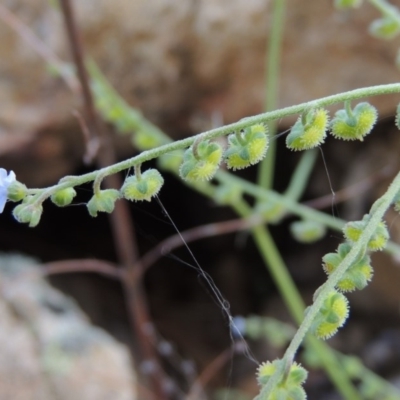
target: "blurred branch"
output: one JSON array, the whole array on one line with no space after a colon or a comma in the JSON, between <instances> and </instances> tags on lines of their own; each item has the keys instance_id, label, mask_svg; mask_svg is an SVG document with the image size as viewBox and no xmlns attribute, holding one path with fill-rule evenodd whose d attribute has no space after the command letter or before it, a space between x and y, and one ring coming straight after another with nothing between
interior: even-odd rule
<instances>
[{"instance_id":1,"label":"blurred branch","mask_svg":"<svg viewBox=\"0 0 400 400\"><path fill-rule=\"evenodd\" d=\"M123 279L123 270L117 269L116 265L111 263L100 260L94 259L71 259L67 260L44 263L39 272L44 275L52 275L70 273L78 272L80 273L89 272L93 272L114 279Z\"/></svg>"},{"instance_id":2,"label":"blurred branch","mask_svg":"<svg viewBox=\"0 0 400 400\"><path fill-rule=\"evenodd\" d=\"M12 29L50 65L55 68L71 90L75 93L79 93L81 89L80 85L75 76L70 70L67 64L60 59L54 52L39 39L37 37L33 31L16 17L13 13L0 3L0 19L8 26Z\"/></svg>"},{"instance_id":3,"label":"blurred branch","mask_svg":"<svg viewBox=\"0 0 400 400\"><path fill-rule=\"evenodd\" d=\"M113 142L98 119L94 106L93 98L91 93L88 75L85 67L83 46L75 20L71 0L61 0L60 4L67 34L83 95L85 114L90 137L85 158L87 162L93 159L97 155L90 150L99 150L96 158L100 168L113 164L116 160ZM144 292L141 285L131 286L129 280L124 279L123 283L131 324L140 343L140 347L143 352L144 358L143 362L152 366L147 369L147 374L150 378L152 390L157 400L163 400L168 398L164 385L165 381L164 374L149 336L149 328L152 324L147 308ZM129 213L127 202L117 202L114 212L110 216L114 240L119 260L126 270L132 269L138 257L137 243L132 222ZM106 187L119 188L122 183L119 175L113 175L106 180Z\"/></svg>"}]
</instances>

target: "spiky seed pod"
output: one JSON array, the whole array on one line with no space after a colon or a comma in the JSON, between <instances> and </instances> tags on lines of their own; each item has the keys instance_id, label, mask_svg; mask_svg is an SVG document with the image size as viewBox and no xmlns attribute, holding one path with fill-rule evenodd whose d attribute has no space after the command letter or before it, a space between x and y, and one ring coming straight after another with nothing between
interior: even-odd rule
<instances>
[{"instance_id":1,"label":"spiky seed pod","mask_svg":"<svg viewBox=\"0 0 400 400\"><path fill-rule=\"evenodd\" d=\"M134 175L127 178L126 179L121 189L122 196L128 200L133 201L151 201L151 198L158 194L164 182L164 180L160 173L155 169L148 169L138 177L139 176Z\"/></svg>"},{"instance_id":2,"label":"spiky seed pod","mask_svg":"<svg viewBox=\"0 0 400 400\"><path fill-rule=\"evenodd\" d=\"M310 330L317 337L321 339L327 339L334 335L338 330L339 328L343 326L348 317L349 313L348 300L344 295L333 290L325 299L322 306L314 320Z\"/></svg>"},{"instance_id":3,"label":"spiky seed pod","mask_svg":"<svg viewBox=\"0 0 400 400\"><path fill-rule=\"evenodd\" d=\"M321 145L325 140L329 117L327 111L324 109L313 109L304 113L295 123L286 139L286 145L290 150L299 151L311 149Z\"/></svg>"},{"instance_id":4,"label":"spiky seed pod","mask_svg":"<svg viewBox=\"0 0 400 400\"><path fill-rule=\"evenodd\" d=\"M288 374L285 380L280 382L273 390L271 394L269 395L268 400L276 400L285 399L302 400L306 400L306 394L302 386L307 378L308 373L302 366L294 362L291 366ZM260 385L266 385L271 376L274 374L282 362L282 360L275 360L272 362L265 362L260 365L257 371L257 379Z\"/></svg>"},{"instance_id":5,"label":"spiky seed pod","mask_svg":"<svg viewBox=\"0 0 400 400\"><path fill-rule=\"evenodd\" d=\"M342 292L350 292L356 290L360 290L366 287L373 275L373 269L370 263L370 258L368 255L364 255L361 260L357 261L347 269L343 276L339 281L336 286L337 289ZM328 253L323 258L323 268L327 275L331 275L350 251L352 247L349 243L344 243L339 246L337 253Z\"/></svg>"},{"instance_id":6,"label":"spiky seed pod","mask_svg":"<svg viewBox=\"0 0 400 400\"><path fill-rule=\"evenodd\" d=\"M366 102L363 102L356 105L356 107L351 111L343 109L336 112L335 116L331 122L331 133L335 138L345 140L358 140L363 141L364 137L370 133L377 120L378 113L375 107Z\"/></svg>"},{"instance_id":7,"label":"spiky seed pod","mask_svg":"<svg viewBox=\"0 0 400 400\"><path fill-rule=\"evenodd\" d=\"M378 225L374 233L369 241L367 245L368 250L373 251L378 251L382 250L386 247L389 237L389 233L385 222L381 221ZM357 221L349 222L344 226L343 231L345 238L350 242L354 243L358 241L368 222L371 215L366 214L361 221Z\"/></svg>"},{"instance_id":8,"label":"spiky seed pod","mask_svg":"<svg viewBox=\"0 0 400 400\"><path fill-rule=\"evenodd\" d=\"M228 136L228 140L229 146L224 155L225 160L228 168L235 170L246 168L259 162L265 157L269 144L266 125L261 124L256 124L244 129L242 132L237 132Z\"/></svg>"},{"instance_id":9,"label":"spiky seed pod","mask_svg":"<svg viewBox=\"0 0 400 400\"><path fill-rule=\"evenodd\" d=\"M190 182L205 181L212 179L219 167L222 157L223 150L220 144L208 140L204 140L197 144L194 144L185 151L182 164L179 171L182 178Z\"/></svg>"}]
</instances>

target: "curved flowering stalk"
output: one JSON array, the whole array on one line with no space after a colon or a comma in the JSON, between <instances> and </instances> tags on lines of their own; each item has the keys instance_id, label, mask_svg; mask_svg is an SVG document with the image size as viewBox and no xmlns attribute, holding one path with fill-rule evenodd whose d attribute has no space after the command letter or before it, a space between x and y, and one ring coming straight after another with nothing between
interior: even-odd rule
<instances>
[{"instance_id":1,"label":"curved flowering stalk","mask_svg":"<svg viewBox=\"0 0 400 400\"><path fill-rule=\"evenodd\" d=\"M304 118L303 124L308 130L308 124L316 122L320 110L327 105L375 95L400 92L400 84L390 84L367 88L359 89L286 108L243 119L235 123L207 131L189 138L166 144L145 151L134 157L90 173L79 176L69 176L62 179L56 185L42 189L25 189L22 184L18 184L22 192L22 204L15 209L14 215L18 221L34 226L39 222L42 211L42 203L48 198L52 197L55 204L69 204L73 197L74 192L70 190L64 191L90 181L98 181L108 176L178 150L186 149L196 143L208 143L209 140L236 132L237 147L244 146L239 154L244 161L248 157L249 165L262 158L267 145L266 133L264 127L266 122L292 115L302 113L308 110L317 110L308 117ZM99 185L95 184L95 195L89 209L92 215L96 215L98 211L111 212L115 202L120 196L120 192L102 192L97 190ZM13 178L4 171L0 185L3 191L3 203L4 208L5 192L10 187L9 180ZM10 192L7 196L11 200L14 195ZM321 118L325 116L325 112L321 112ZM228 150L227 161L231 155ZM234 163L233 167L238 168L238 164ZM215 166L219 161L213 160ZM244 134L239 133L243 130Z\"/></svg>"},{"instance_id":2,"label":"curved flowering stalk","mask_svg":"<svg viewBox=\"0 0 400 400\"><path fill-rule=\"evenodd\" d=\"M257 397L258 400L265 399L272 394L284 373L291 364L297 350L301 344L305 336L310 330L317 319L320 312L326 305L326 301L334 292L335 288L339 283L351 266L358 262L366 253L368 245L377 233L382 223L383 217L388 208L396 201L400 192L400 173L398 173L387 191L382 197L377 200L371 208L371 212L361 232L353 243L351 249L339 264L329 277L325 284L320 287L315 294L314 298L314 302L308 309L303 321L286 351L281 365L270 378ZM342 311L345 309L340 307Z\"/></svg>"}]
</instances>

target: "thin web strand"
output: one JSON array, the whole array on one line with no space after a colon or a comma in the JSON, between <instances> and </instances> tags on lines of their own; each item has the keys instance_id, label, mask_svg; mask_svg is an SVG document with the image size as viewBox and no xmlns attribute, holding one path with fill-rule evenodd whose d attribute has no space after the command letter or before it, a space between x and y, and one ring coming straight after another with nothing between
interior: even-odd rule
<instances>
[{"instance_id":1,"label":"thin web strand","mask_svg":"<svg viewBox=\"0 0 400 400\"><path fill-rule=\"evenodd\" d=\"M203 269L190 248L181 234L177 226L169 214L158 196L155 196L162 210L171 223L194 262L196 265L192 265L182 260L178 260L191 268L195 269L206 283L211 292L213 297L217 304L221 309L223 314L227 319L229 323L229 334L232 344L235 345L235 342L239 340L244 346L243 354L250 360L258 365L259 363L252 354L246 341L241 332L236 324L232 315L230 312L230 304L223 296L210 275ZM234 338L233 331L235 331L236 338Z\"/></svg>"}]
</instances>

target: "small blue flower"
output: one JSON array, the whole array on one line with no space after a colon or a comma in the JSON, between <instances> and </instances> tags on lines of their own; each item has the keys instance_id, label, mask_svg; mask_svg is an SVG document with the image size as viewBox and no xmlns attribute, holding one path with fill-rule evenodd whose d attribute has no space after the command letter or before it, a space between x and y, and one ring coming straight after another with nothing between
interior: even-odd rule
<instances>
[{"instance_id":1,"label":"small blue flower","mask_svg":"<svg viewBox=\"0 0 400 400\"><path fill-rule=\"evenodd\" d=\"M14 172L10 171L8 175L6 170L2 168L0 168L0 213L2 213L4 209L5 205L7 201L7 194L8 188L12 182L13 183L16 179L16 176Z\"/></svg>"}]
</instances>

